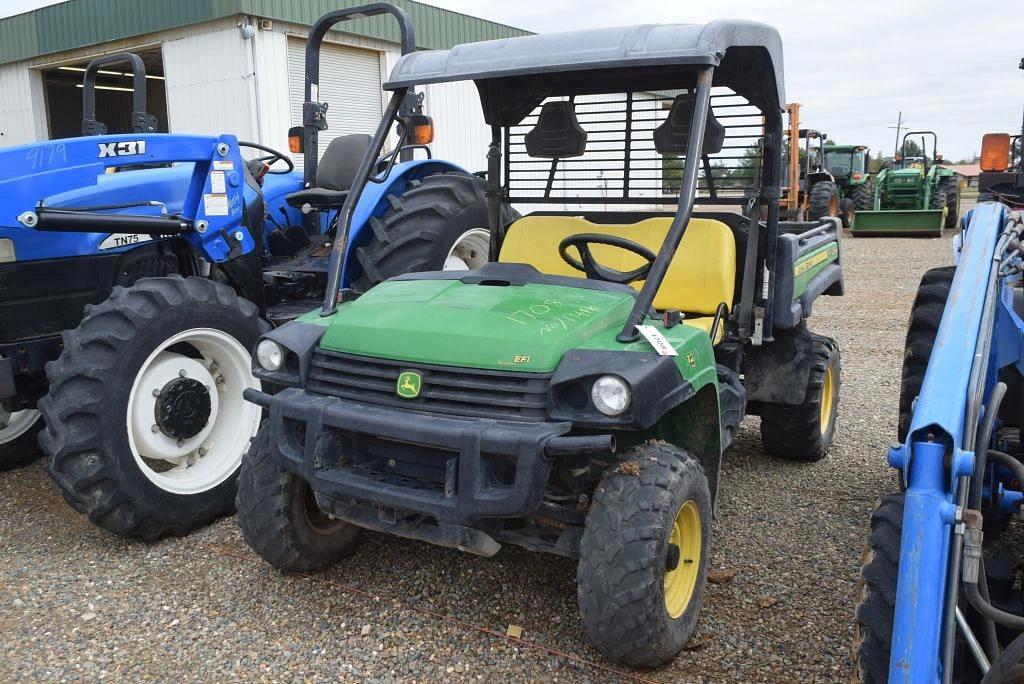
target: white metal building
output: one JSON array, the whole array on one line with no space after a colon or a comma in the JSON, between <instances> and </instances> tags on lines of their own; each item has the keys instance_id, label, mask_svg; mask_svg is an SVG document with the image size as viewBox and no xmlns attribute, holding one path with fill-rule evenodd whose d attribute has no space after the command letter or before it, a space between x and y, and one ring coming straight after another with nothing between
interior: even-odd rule
<instances>
[{"instance_id":1,"label":"white metal building","mask_svg":"<svg viewBox=\"0 0 1024 684\"><path fill-rule=\"evenodd\" d=\"M128 50L142 55L147 67L148 108L160 121L162 131L212 134L227 133L287 151L287 130L301 123L305 40L310 24L323 13L357 2L312 0L206 0L178 3L144 0L128 3L113 0L75 0L0 20L0 146L79 135L82 71L91 58ZM380 87L400 53L392 17L382 16L343 23L344 32L331 32L322 52L319 100L329 102L329 130L319 136L322 149L335 135L374 131L387 98ZM482 169L489 135L482 121L476 88L470 83L427 87L425 108L436 120L435 155L475 169ZM411 13L417 28L417 45L423 48L446 48L458 43L522 35L524 31L414 2L396 1ZM117 133L130 112L131 77L115 66L100 72L97 95L97 117Z\"/></svg>"}]
</instances>

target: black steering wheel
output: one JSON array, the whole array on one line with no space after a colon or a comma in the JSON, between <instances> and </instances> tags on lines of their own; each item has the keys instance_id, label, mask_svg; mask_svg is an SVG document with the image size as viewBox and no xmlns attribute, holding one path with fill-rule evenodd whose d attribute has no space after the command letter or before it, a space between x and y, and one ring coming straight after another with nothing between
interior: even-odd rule
<instances>
[{"instance_id":1,"label":"black steering wheel","mask_svg":"<svg viewBox=\"0 0 1024 684\"><path fill-rule=\"evenodd\" d=\"M559 254L564 261L572 267L586 274L587 278L622 284L626 284L645 279L656 259L656 255L644 246L628 239L609 235L584 233L569 236L559 243ZM602 266L595 261L590 248L590 244L601 244L619 248L637 255L646 260L645 264L636 269L624 272ZM580 255L580 261L566 253L568 247L575 247Z\"/></svg>"},{"instance_id":2,"label":"black steering wheel","mask_svg":"<svg viewBox=\"0 0 1024 684\"><path fill-rule=\"evenodd\" d=\"M238 141L239 146L258 150L269 153L266 155L254 158L246 162L254 176L260 178L268 173L273 174L286 174L292 172L295 168L294 163L290 156L267 146L256 143L243 141ZM279 162L284 162L287 168L274 170L272 167ZM258 173L253 169L260 170L265 163L267 169L262 171L262 173Z\"/></svg>"}]
</instances>

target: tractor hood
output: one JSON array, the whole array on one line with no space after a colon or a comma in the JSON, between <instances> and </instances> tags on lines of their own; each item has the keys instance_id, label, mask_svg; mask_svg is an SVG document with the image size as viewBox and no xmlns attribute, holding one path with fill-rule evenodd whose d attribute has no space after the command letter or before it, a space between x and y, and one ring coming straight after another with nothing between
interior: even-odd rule
<instances>
[{"instance_id":1,"label":"tractor hood","mask_svg":"<svg viewBox=\"0 0 1024 684\"><path fill-rule=\"evenodd\" d=\"M587 340L599 335L612 338L619 331L635 301L633 292L615 287L592 289L586 280L544 277L538 282L510 284L506 281L467 277L462 280L421 274L419 279L394 279L378 285L357 300L339 307L320 342L323 348L352 354L430 364L536 372L553 371L566 351L583 345Z\"/></svg>"}]
</instances>

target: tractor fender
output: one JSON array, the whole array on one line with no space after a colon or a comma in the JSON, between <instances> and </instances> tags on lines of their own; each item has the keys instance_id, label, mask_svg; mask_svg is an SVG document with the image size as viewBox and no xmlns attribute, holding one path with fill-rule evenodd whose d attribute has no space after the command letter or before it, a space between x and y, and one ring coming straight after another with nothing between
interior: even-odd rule
<instances>
[{"instance_id":1,"label":"tractor fender","mask_svg":"<svg viewBox=\"0 0 1024 684\"><path fill-rule=\"evenodd\" d=\"M410 181L417 180L439 173L452 172L470 175L470 172L455 164L437 159L420 159L396 164L383 182L367 182L353 212L341 281L343 287L349 287L353 278L350 274L360 272L355 261L356 248L366 244L372 237L369 225L371 218L382 216L389 208L388 195L402 195L406 190Z\"/></svg>"}]
</instances>

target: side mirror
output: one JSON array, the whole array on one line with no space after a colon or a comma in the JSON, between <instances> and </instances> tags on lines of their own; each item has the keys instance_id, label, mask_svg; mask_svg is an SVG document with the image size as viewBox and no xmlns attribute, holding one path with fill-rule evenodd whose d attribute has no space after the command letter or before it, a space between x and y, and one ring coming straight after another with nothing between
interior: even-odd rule
<instances>
[{"instance_id":1,"label":"side mirror","mask_svg":"<svg viewBox=\"0 0 1024 684\"><path fill-rule=\"evenodd\" d=\"M288 133L289 151L296 154L304 152L304 147L303 143L304 137L304 130L303 126L296 126L289 129Z\"/></svg>"},{"instance_id":2,"label":"side mirror","mask_svg":"<svg viewBox=\"0 0 1024 684\"><path fill-rule=\"evenodd\" d=\"M434 141L434 125L431 117L423 114L412 114L406 118L407 137L409 144L422 145L427 145Z\"/></svg>"}]
</instances>

